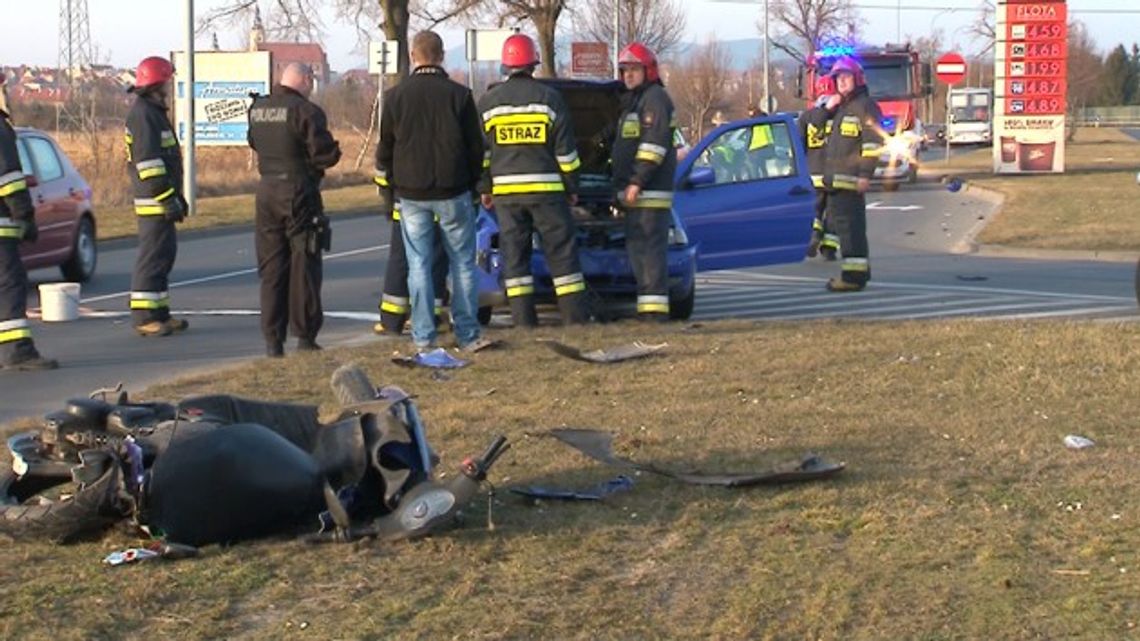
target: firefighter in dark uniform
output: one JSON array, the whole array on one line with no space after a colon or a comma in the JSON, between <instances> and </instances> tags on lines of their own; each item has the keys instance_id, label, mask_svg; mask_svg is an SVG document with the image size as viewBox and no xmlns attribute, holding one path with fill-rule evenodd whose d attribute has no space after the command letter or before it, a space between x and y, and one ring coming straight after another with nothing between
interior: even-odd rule
<instances>
[{"instance_id":1,"label":"firefighter in dark uniform","mask_svg":"<svg viewBox=\"0 0 1140 641\"><path fill-rule=\"evenodd\" d=\"M673 179L676 167L676 150L672 143L675 125L673 104L660 79L656 56L643 44L634 42L621 51L618 62L623 81L630 92L625 95L612 149L613 176L619 202L625 209L627 249L638 287L637 306L638 317L646 320L663 321L669 318L667 259L668 233L672 220Z\"/></svg>"},{"instance_id":2,"label":"firefighter in dark uniform","mask_svg":"<svg viewBox=\"0 0 1140 641\"><path fill-rule=\"evenodd\" d=\"M827 103L826 108L833 125L825 146L824 184L829 188L828 210L839 236L842 255L841 275L828 280L827 290L837 292L852 292L862 290L871 277L867 228L865 195L881 152L882 138L880 131L881 111L869 95L862 67L854 58L843 56L833 64L830 74L836 79L837 92Z\"/></svg>"},{"instance_id":3,"label":"firefighter in dark uniform","mask_svg":"<svg viewBox=\"0 0 1140 641\"><path fill-rule=\"evenodd\" d=\"M580 268L575 227L569 207L577 202L577 173L580 161L569 110L559 91L535 80L532 75L539 60L533 39L518 33L507 38L502 48L501 69L508 79L485 94L478 103L485 139L485 169L480 185L482 204L489 209L494 205L500 228L500 245L504 261L504 282L515 326L532 327L537 325L531 264L533 232L538 232L553 281L553 286L564 324L585 323L588 319L584 304L585 280Z\"/></svg>"},{"instance_id":4,"label":"firefighter in dark uniform","mask_svg":"<svg viewBox=\"0 0 1140 641\"><path fill-rule=\"evenodd\" d=\"M829 261L836 261L839 248L839 238L835 231L831 218L827 215L827 198L828 192L823 183L825 146L826 140L831 131L831 121L825 106L828 99L836 93L834 78L828 75L819 78L816 83L817 102L815 107L804 112L800 117L798 123L801 137L806 143L808 167L816 193L816 206L812 237L807 252L807 257L814 257L821 253Z\"/></svg>"},{"instance_id":5,"label":"firefighter in dark uniform","mask_svg":"<svg viewBox=\"0 0 1140 641\"><path fill-rule=\"evenodd\" d=\"M269 357L282 357L287 328L297 339L298 351L319 351L316 337L324 321L321 301L322 251L330 249L331 231L321 200L320 183L326 170L336 165L341 156L339 145L328 130L326 116L322 109L307 99L313 89L313 73L307 66L293 62L283 71L281 79L268 96L257 96L250 107L248 141L257 154L260 179L256 194L256 231L255 242L260 280L261 325Z\"/></svg>"},{"instance_id":6,"label":"firefighter in dark uniform","mask_svg":"<svg viewBox=\"0 0 1140 641\"><path fill-rule=\"evenodd\" d=\"M58 365L55 360L42 357L35 348L26 312L28 280L18 248L20 242L36 242L38 232L34 218L35 211L17 149L16 133L10 121L4 78L0 74L0 369L23 370L55 369Z\"/></svg>"},{"instance_id":7,"label":"firefighter in dark uniform","mask_svg":"<svg viewBox=\"0 0 1140 641\"><path fill-rule=\"evenodd\" d=\"M387 215L390 211L390 227L389 252L385 270L383 290L379 303L380 321L373 326L374 333L384 336L400 336L411 312L408 282L408 261L400 224L400 211L385 172L377 168L375 179L380 196L382 214ZM433 279L434 303L437 327L445 324L447 315L446 300L448 267L447 256L442 240L437 237L434 254L432 275Z\"/></svg>"},{"instance_id":8,"label":"firefighter in dark uniform","mask_svg":"<svg viewBox=\"0 0 1140 641\"><path fill-rule=\"evenodd\" d=\"M175 224L182 221L187 213L187 204L182 193L183 168L180 147L168 117L166 104L168 85L174 71L172 64L164 57L148 57L138 64L135 85L130 89L138 96L126 119L127 162L134 193L134 205L138 226L138 254L133 274L129 304L134 328L142 336L163 336L188 329L188 321L172 318L170 313L169 276L177 255L177 240Z\"/></svg>"}]
</instances>

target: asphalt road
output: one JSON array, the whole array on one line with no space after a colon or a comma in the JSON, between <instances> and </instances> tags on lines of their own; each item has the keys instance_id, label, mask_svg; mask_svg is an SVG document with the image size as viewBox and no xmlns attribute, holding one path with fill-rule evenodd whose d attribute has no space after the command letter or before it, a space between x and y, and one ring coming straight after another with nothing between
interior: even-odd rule
<instances>
[{"instance_id":1,"label":"asphalt road","mask_svg":"<svg viewBox=\"0 0 1140 641\"><path fill-rule=\"evenodd\" d=\"M953 195L935 183L905 185L898 193L873 192L868 196L873 280L868 290L857 294L831 294L823 290L825 280L838 272L838 265L817 259L780 267L700 274L694 319L744 318L786 320L850 317L864 319L930 319L960 317L1003 319L1053 318L1134 321L1138 319L1133 291L1134 264L982 257L966 254L967 241L992 214L997 205L968 191ZM262 357L264 346L258 324L258 283L254 267L252 229L183 235L171 286L172 307L191 321L190 332L173 338L140 338L131 330L126 309L135 245L127 240L101 245L97 276L82 288L83 318L67 323L33 323L38 346L63 364L56 372L0 372L0 421L59 408L65 399L121 382L127 390L140 390L157 381L190 373L221 371L228 365ZM327 346L382 344L371 334L387 253L387 223L377 217L335 219L334 251L326 256L324 295L326 322L319 341ZM55 269L32 272L34 283L57 281ZM33 295L29 305L38 306L38 296Z\"/></svg>"}]
</instances>

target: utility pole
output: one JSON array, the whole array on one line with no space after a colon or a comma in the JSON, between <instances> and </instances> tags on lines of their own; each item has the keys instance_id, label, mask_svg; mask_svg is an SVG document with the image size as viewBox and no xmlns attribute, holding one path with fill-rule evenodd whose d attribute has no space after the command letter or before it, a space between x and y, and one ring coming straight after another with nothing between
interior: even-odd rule
<instances>
[{"instance_id":1,"label":"utility pole","mask_svg":"<svg viewBox=\"0 0 1140 641\"><path fill-rule=\"evenodd\" d=\"M613 0L614 4L613 19L612 52L613 69L615 78L621 79L619 71L620 26L620 0Z\"/></svg>"},{"instance_id":2,"label":"utility pole","mask_svg":"<svg viewBox=\"0 0 1140 641\"><path fill-rule=\"evenodd\" d=\"M87 89L81 78L84 68L90 69L93 62L93 50L90 36L89 15L86 0L60 0L58 58L59 74L65 77L65 84L57 77L57 88L67 90L66 108L69 118L74 121L84 122L83 97Z\"/></svg>"},{"instance_id":3,"label":"utility pole","mask_svg":"<svg viewBox=\"0 0 1140 641\"><path fill-rule=\"evenodd\" d=\"M184 92L180 106L183 111L183 121L185 128L185 136L183 148L184 163L183 191L188 207L187 215L194 215L196 211L196 161L195 144L196 138L194 108L195 78L195 41L195 23L194 0L184 0L184 36L186 55L185 69L181 70Z\"/></svg>"}]
</instances>

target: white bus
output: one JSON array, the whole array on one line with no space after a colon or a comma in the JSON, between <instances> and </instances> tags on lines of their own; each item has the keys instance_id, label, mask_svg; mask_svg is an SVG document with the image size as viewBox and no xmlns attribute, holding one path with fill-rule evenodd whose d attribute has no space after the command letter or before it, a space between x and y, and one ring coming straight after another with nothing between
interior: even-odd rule
<instances>
[{"instance_id":1,"label":"white bus","mask_svg":"<svg viewBox=\"0 0 1140 641\"><path fill-rule=\"evenodd\" d=\"M993 93L990 88L950 88L947 99L948 117L946 140L949 144L988 144L992 141L993 108Z\"/></svg>"}]
</instances>

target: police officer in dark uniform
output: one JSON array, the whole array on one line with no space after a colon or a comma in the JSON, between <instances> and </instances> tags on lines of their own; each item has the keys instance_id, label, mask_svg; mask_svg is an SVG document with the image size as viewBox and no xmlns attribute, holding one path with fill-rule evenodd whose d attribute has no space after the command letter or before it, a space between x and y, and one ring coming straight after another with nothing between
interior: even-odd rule
<instances>
[{"instance_id":1,"label":"police officer in dark uniform","mask_svg":"<svg viewBox=\"0 0 1140 641\"><path fill-rule=\"evenodd\" d=\"M830 72L836 81L837 92L827 103L828 114L833 124L825 146L824 184L829 188L828 209L839 235L842 255L841 276L829 279L826 288L834 292L853 292L862 290L871 278L865 196L881 153L882 139L880 132L881 113L875 101L870 98L862 67L854 58L844 56L835 61Z\"/></svg>"},{"instance_id":2,"label":"police officer in dark uniform","mask_svg":"<svg viewBox=\"0 0 1140 641\"><path fill-rule=\"evenodd\" d=\"M326 170L336 165L341 156L339 145L328 130L326 117L322 109L307 99L313 88L313 74L309 67L294 62L284 70L279 84L274 86L269 96L257 96L250 108L248 142L257 153L260 179L256 195L256 232L255 241L260 279L261 325L269 357L282 357L287 328L297 339L298 351L313 351L321 349L315 340L323 322L321 302L322 251L330 248L331 232L321 199L320 182Z\"/></svg>"},{"instance_id":3,"label":"police officer in dark uniform","mask_svg":"<svg viewBox=\"0 0 1140 641\"><path fill-rule=\"evenodd\" d=\"M188 321L171 317L168 284L177 253L176 223L181 222L187 213L187 205L182 193L183 168L180 147L168 117L166 103L168 84L174 73L173 65L164 57L148 57L138 64L135 86L131 90L138 96L126 119L126 138L128 169L133 187L139 234L139 250L132 278L132 289L129 302L134 328L142 336L164 336L188 329Z\"/></svg>"},{"instance_id":4,"label":"police officer in dark uniform","mask_svg":"<svg viewBox=\"0 0 1140 641\"><path fill-rule=\"evenodd\" d=\"M385 269L383 292L379 303L380 321L374 325L374 333L384 336L400 336L411 312L408 282L408 261L401 228L399 205L394 203L394 194L384 171L378 169L375 179L380 194L382 214L390 212L390 233L388 258ZM447 257L442 240L437 235L434 253L432 273L435 311L437 327L446 323L446 301L448 266Z\"/></svg>"},{"instance_id":5,"label":"police officer in dark uniform","mask_svg":"<svg viewBox=\"0 0 1140 641\"><path fill-rule=\"evenodd\" d=\"M28 280L18 249L20 241L35 242L39 235L34 218L35 211L17 149L16 133L10 121L4 77L0 74L0 369L23 370L55 369L58 365L55 360L42 357L35 348L26 312Z\"/></svg>"},{"instance_id":6,"label":"police officer in dark uniform","mask_svg":"<svg viewBox=\"0 0 1140 641\"><path fill-rule=\"evenodd\" d=\"M496 209L500 230L500 247L503 255L505 285L515 327L535 327L537 323L531 262L534 230L540 237L564 324L584 323L589 319L584 305L585 282L578 256L576 229L569 206L577 201L577 173L580 161L569 110L558 90L535 80L532 75L539 60L534 40L523 34L508 36L502 48L501 69L508 79L485 94L477 107L482 118L486 150L485 171L480 184L483 206Z\"/></svg>"},{"instance_id":7,"label":"police officer in dark uniform","mask_svg":"<svg viewBox=\"0 0 1140 641\"><path fill-rule=\"evenodd\" d=\"M836 94L834 79L830 76L821 76L816 83L817 105L801 114L798 123L801 137L806 143L808 167L816 193L816 206L812 236L807 252L809 259L822 253L828 261L836 260L839 244L839 238L835 231L831 218L827 214L827 200L828 190L824 185L823 178L825 159L825 143L831 131L831 121L825 106L829 97Z\"/></svg>"},{"instance_id":8,"label":"police officer in dark uniform","mask_svg":"<svg viewBox=\"0 0 1140 641\"><path fill-rule=\"evenodd\" d=\"M672 221L673 178L676 168L676 150L673 144L674 116L673 105L660 80L656 56L643 44L634 42L620 52L618 62L623 80L629 90L616 129L612 155L614 184L618 191L618 201L625 208L627 249L638 287L637 315L644 320L663 321L669 318L667 259L668 232Z\"/></svg>"}]
</instances>

